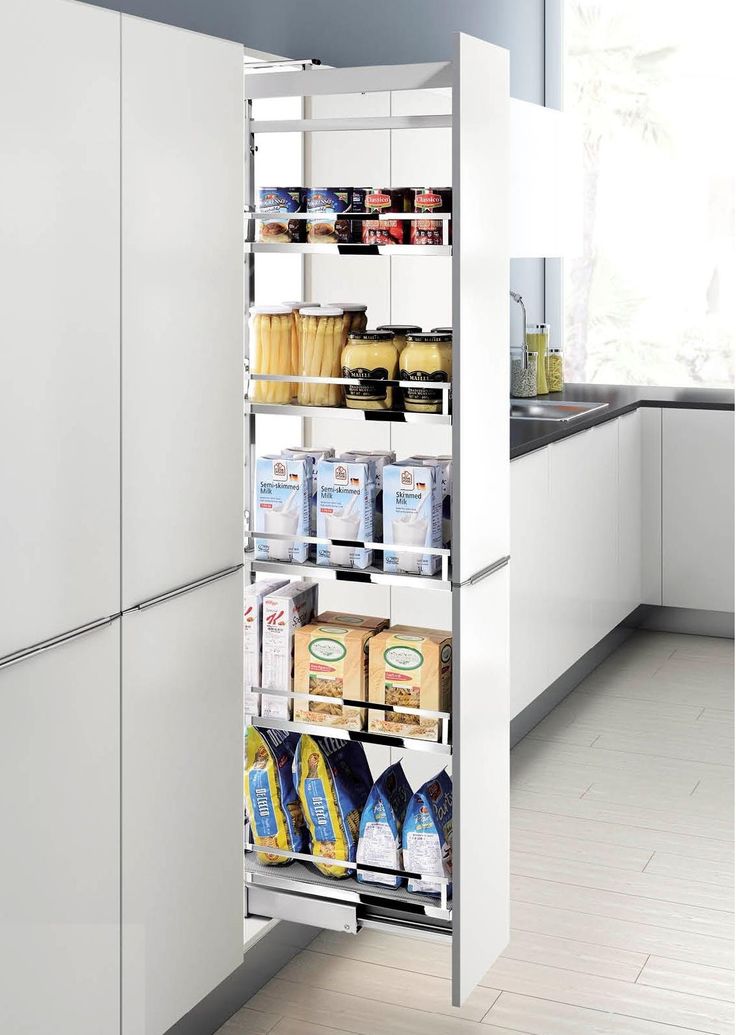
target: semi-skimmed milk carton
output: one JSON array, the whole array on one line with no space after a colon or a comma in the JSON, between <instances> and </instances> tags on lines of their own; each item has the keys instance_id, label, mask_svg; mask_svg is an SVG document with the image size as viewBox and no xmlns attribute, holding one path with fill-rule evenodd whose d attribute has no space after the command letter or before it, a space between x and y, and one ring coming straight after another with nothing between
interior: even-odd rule
<instances>
[{"instance_id":1,"label":"semi-skimmed milk carton","mask_svg":"<svg viewBox=\"0 0 736 1035\"><path fill-rule=\"evenodd\" d=\"M335 451L334 447L289 447L282 449L281 455L286 458L291 459L311 458L313 463L311 482L310 534L316 537L317 495L317 465L321 459L335 457Z\"/></svg>"},{"instance_id":2,"label":"semi-skimmed milk carton","mask_svg":"<svg viewBox=\"0 0 736 1035\"><path fill-rule=\"evenodd\" d=\"M373 521L375 506L375 465L372 460L359 462L330 458L321 460L318 465L318 497L317 536L323 539L373 542L374 528ZM373 551L367 548L327 544L317 544L317 564L365 569L372 563Z\"/></svg>"},{"instance_id":3,"label":"semi-skimmed milk carton","mask_svg":"<svg viewBox=\"0 0 736 1035\"><path fill-rule=\"evenodd\" d=\"M443 499L442 506L443 546L449 547L451 541L452 527L452 493L453 489L452 470L452 456L427 456L418 454L410 457L410 462L415 462L425 466L435 466L440 470Z\"/></svg>"},{"instance_id":4,"label":"semi-skimmed milk carton","mask_svg":"<svg viewBox=\"0 0 736 1035\"><path fill-rule=\"evenodd\" d=\"M263 602L264 596L276 591L288 583L288 578L260 581L246 586L244 597L244 715L259 715L259 696L250 692L250 687L260 687Z\"/></svg>"},{"instance_id":5,"label":"semi-skimmed milk carton","mask_svg":"<svg viewBox=\"0 0 736 1035\"><path fill-rule=\"evenodd\" d=\"M293 677L294 634L297 628L309 624L312 620L317 608L317 583L313 580L300 580L289 584L263 597L262 665L261 682L264 689L292 690ZM261 700L261 716L289 719L291 715L291 699L263 693Z\"/></svg>"},{"instance_id":6,"label":"semi-skimmed milk carton","mask_svg":"<svg viewBox=\"0 0 736 1035\"><path fill-rule=\"evenodd\" d=\"M441 557L417 550L407 550L403 547L429 547L434 549L442 547L442 490L440 469L434 466L425 466L411 459L384 467L384 542L391 545L384 552L384 571L391 573L404 572L423 575L434 575L441 567Z\"/></svg>"},{"instance_id":7,"label":"semi-skimmed milk carton","mask_svg":"<svg viewBox=\"0 0 736 1035\"><path fill-rule=\"evenodd\" d=\"M395 462L396 458L395 452L382 450L372 451L351 450L341 453L341 459L355 462L366 461L373 461L375 469L376 496L374 518L374 542L381 542L383 538L383 471L386 466Z\"/></svg>"},{"instance_id":8,"label":"semi-skimmed milk carton","mask_svg":"<svg viewBox=\"0 0 736 1035\"><path fill-rule=\"evenodd\" d=\"M254 505L255 515L254 532L267 532L288 535L310 535L310 515L313 462L311 457L287 458L281 456L267 455L258 458L256 462L255 493ZM285 540L259 538L255 536L255 560L302 563L308 559L309 544Z\"/></svg>"}]
</instances>

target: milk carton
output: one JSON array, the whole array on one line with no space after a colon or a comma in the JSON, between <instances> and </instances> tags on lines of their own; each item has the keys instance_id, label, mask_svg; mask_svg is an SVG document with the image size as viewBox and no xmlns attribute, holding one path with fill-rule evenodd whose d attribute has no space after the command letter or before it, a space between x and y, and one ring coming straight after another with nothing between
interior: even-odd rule
<instances>
[{"instance_id":1,"label":"milk carton","mask_svg":"<svg viewBox=\"0 0 736 1035\"><path fill-rule=\"evenodd\" d=\"M310 531L311 536L316 536L317 494L317 465L321 459L335 457L335 451L333 447L289 447L281 450L281 456L290 459L300 459L309 456L313 461L311 484Z\"/></svg>"},{"instance_id":2,"label":"milk carton","mask_svg":"<svg viewBox=\"0 0 736 1035\"><path fill-rule=\"evenodd\" d=\"M289 584L263 597L262 665L261 682L264 689L292 690L294 642L294 634L296 629L311 622L317 607L317 583L313 580L300 580ZM289 719L291 715L291 699L264 693L261 698L261 716Z\"/></svg>"},{"instance_id":3,"label":"milk carton","mask_svg":"<svg viewBox=\"0 0 736 1035\"><path fill-rule=\"evenodd\" d=\"M356 462L330 458L321 460L318 465L318 498L317 531L318 537L332 540L373 541L374 528L373 521L375 506L375 464L371 461ZM364 569L372 563L373 551L366 548L326 544L319 544L317 548L317 564Z\"/></svg>"},{"instance_id":4,"label":"milk carton","mask_svg":"<svg viewBox=\"0 0 736 1035\"><path fill-rule=\"evenodd\" d=\"M254 510L255 514L254 530L289 535L309 535L312 473L313 463L311 456L291 459L272 455L257 458L256 468ZM309 544L277 539L260 539L255 537L255 556L257 560L301 563L307 560Z\"/></svg>"},{"instance_id":5,"label":"milk carton","mask_svg":"<svg viewBox=\"0 0 736 1035\"><path fill-rule=\"evenodd\" d=\"M437 466L441 473L441 484L443 496L442 513L443 535L442 533L443 546L449 547L452 533L452 493L453 489L452 474L452 456L433 456L415 455L410 458L411 462L419 463L425 466Z\"/></svg>"},{"instance_id":6,"label":"milk carton","mask_svg":"<svg viewBox=\"0 0 736 1035\"><path fill-rule=\"evenodd\" d=\"M396 456L393 451L370 451L353 450L341 453L341 459L352 461L373 461L375 465L376 499L374 518L374 542L380 542L383 538L383 471L386 466L395 462Z\"/></svg>"},{"instance_id":7,"label":"milk carton","mask_svg":"<svg viewBox=\"0 0 736 1035\"><path fill-rule=\"evenodd\" d=\"M392 545L384 551L384 571L391 573L404 572L423 575L434 575L440 568L441 560L439 556L401 549L404 546L442 548L442 491L440 470L435 466L423 466L412 459L385 467L384 472L384 542Z\"/></svg>"},{"instance_id":8,"label":"milk carton","mask_svg":"<svg viewBox=\"0 0 736 1035\"><path fill-rule=\"evenodd\" d=\"M251 687L261 687L261 655L263 598L287 584L286 578L259 582L246 586L244 596L244 715L259 715L259 696L249 692Z\"/></svg>"}]
</instances>

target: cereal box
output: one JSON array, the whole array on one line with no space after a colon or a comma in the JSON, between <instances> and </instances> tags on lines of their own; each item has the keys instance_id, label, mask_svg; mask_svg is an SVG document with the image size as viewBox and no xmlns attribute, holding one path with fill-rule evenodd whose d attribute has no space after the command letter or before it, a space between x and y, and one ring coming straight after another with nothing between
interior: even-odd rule
<instances>
[{"instance_id":1,"label":"cereal box","mask_svg":"<svg viewBox=\"0 0 736 1035\"><path fill-rule=\"evenodd\" d=\"M286 578L257 582L246 586L244 597L244 715L259 715L259 696L249 692L251 687L260 687L263 597L287 584Z\"/></svg>"},{"instance_id":2,"label":"cereal box","mask_svg":"<svg viewBox=\"0 0 736 1035\"><path fill-rule=\"evenodd\" d=\"M261 681L264 689L292 690L294 635L296 629L311 622L316 609L317 593L317 583L312 580L302 580L291 583L265 596L263 603L262 671ZM273 695L263 694L261 700L261 715L289 719L291 715L291 699Z\"/></svg>"}]
</instances>

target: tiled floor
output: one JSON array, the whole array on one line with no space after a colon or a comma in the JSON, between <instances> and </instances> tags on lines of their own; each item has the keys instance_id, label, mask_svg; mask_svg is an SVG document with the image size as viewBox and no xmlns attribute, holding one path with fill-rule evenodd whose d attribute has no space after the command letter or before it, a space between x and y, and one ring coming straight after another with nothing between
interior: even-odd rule
<instances>
[{"instance_id":1,"label":"tiled floor","mask_svg":"<svg viewBox=\"0 0 736 1035\"><path fill-rule=\"evenodd\" d=\"M733 718L733 642L718 639L654 633L636 633L518 745L512 754L512 943L460 1011L449 1006L449 949L429 943L365 931L357 937L324 932L221 1029L221 1035L346 1035L512 1035L687 1035L694 1032L733 1035L733 890L732 812Z\"/></svg>"}]
</instances>

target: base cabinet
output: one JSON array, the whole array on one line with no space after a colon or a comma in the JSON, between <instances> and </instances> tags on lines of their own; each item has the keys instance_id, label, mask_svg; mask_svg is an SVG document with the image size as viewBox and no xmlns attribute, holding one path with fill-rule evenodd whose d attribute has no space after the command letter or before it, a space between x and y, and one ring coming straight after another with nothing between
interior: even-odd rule
<instances>
[{"instance_id":1,"label":"base cabinet","mask_svg":"<svg viewBox=\"0 0 736 1035\"><path fill-rule=\"evenodd\" d=\"M2 1035L98 1035L119 1032L120 786L119 778L120 622L116 621L0 670L0 1020Z\"/></svg>"},{"instance_id":2,"label":"base cabinet","mask_svg":"<svg viewBox=\"0 0 736 1035\"><path fill-rule=\"evenodd\" d=\"M662 603L667 606L730 612L734 610L734 416L733 412L672 409L662 410Z\"/></svg>"}]
</instances>

